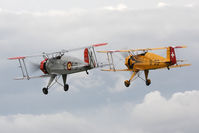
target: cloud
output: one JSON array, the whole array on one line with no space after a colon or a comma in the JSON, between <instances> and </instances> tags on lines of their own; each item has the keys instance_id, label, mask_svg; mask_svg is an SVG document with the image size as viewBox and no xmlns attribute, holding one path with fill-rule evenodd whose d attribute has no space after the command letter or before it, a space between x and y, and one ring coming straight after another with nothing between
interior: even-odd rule
<instances>
[{"instance_id":1,"label":"cloud","mask_svg":"<svg viewBox=\"0 0 199 133\"><path fill-rule=\"evenodd\" d=\"M150 93L145 96L143 103L139 104L134 108L132 113L132 117L137 120L137 124L142 125L147 127L145 128L151 132L159 132L163 131L168 132L180 132L184 133L189 132L196 132L198 129L198 121L197 119L199 115L199 105L197 101L199 96L199 91L187 91L183 93L177 93L173 94L171 98L167 99L162 96L161 96L160 92L156 91ZM153 127L156 125L156 128Z\"/></svg>"},{"instance_id":2,"label":"cloud","mask_svg":"<svg viewBox=\"0 0 199 133\"><path fill-rule=\"evenodd\" d=\"M163 2L159 2L157 6L160 7L165 7L169 5L169 4Z\"/></svg>"},{"instance_id":3,"label":"cloud","mask_svg":"<svg viewBox=\"0 0 199 133\"><path fill-rule=\"evenodd\" d=\"M66 109L76 110L80 110L85 107L99 106L106 103L107 98L112 102L135 101L140 99L148 92L159 89L164 95L170 95L175 92L185 90L189 87L196 89L197 83L194 79L197 79L197 57L199 56L197 53L198 46L199 20L198 14L199 10L196 8L179 8L169 7L167 8L158 8L147 10L137 10L127 9L120 11L116 10L112 11L108 11L104 9L100 9L81 11L54 11L53 15L49 15L48 12L38 12L43 15L34 15L35 12L28 12L24 11L20 13L5 10L0 13L0 57L4 59L14 56L32 55L47 52L58 51L63 49L67 49L80 47L95 43L108 42L109 46L97 48L99 50L108 49L139 48L158 47L172 45L188 44L188 48L180 50L182 59L192 60L196 64L194 68L185 68L172 70L169 72L163 70L150 72L150 76L153 85L146 89L144 82L138 79L137 81L132 83L131 87L127 88L123 85L124 80L130 79L130 75L123 75L119 73L97 72L93 70L94 75L78 74L74 77L69 77L67 82L71 87L68 93L62 95L62 93L52 92L47 98L42 97L41 87L47 86L45 82L42 86L42 79L27 81L12 81L13 77L21 75L19 69L17 69L18 63L13 61L0 61L5 65L1 66L1 74L0 97L4 99L0 103L3 113L8 114L12 114L18 112L35 113L47 113L51 112L51 104L46 104L45 100L53 102L56 107L54 110L58 111ZM10 103L20 107L27 106L27 110L12 107ZM167 89L168 83L179 90ZM40 106L36 111L29 103ZM24 103L23 97L30 96L28 102ZM79 52L78 55L83 58L83 52ZM105 61L107 59L106 55L101 55ZM35 101L35 95L39 99L40 102ZM123 61L119 61L115 64L123 64ZM77 93L70 93L75 88ZM23 92L27 92L22 95L17 95ZM31 95L34 91L34 96ZM63 93L63 88L61 88Z\"/></svg>"},{"instance_id":4,"label":"cloud","mask_svg":"<svg viewBox=\"0 0 199 133\"><path fill-rule=\"evenodd\" d=\"M196 5L192 3L188 4L186 4L185 7L188 7L192 8Z\"/></svg>"},{"instance_id":5,"label":"cloud","mask_svg":"<svg viewBox=\"0 0 199 133\"><path fill-rule=\"evenodd\" d=\"M151 87L147 88L141 80L137 83L133 82L131 87L125 88L122 82L131 76L118 73L105 73L93 71L85 79L85 74L78 74L67 78L71 88L67 93L63 93L63 88L59 88L62 93L54 92L47 96L43 96L40 89L47 84L40 85L41 80L24 81L20 82L10 80L15 76L17 63L1 60L1 69L0 100L1 114L6 114L0 116L0 131L6 133L14 132L19 133L28 132L32 133L37 132L70 132L81 133L88 132L99 133L103 132L126 133L166 133L170 132L175 133L198 133L198 126L199 107L198 103L199 99L197 88L198 56L197 51L199 47L198 43L199 25L198 27L199 19L198 15L199 11L197 8L178 7L157 8L157 3L154 4L156 8L144 10L132 10L127 3L100 9L91 10L87 9L76 9L68 11L60 10L52 10L43 12L19 11L13 11L0 9L0 58L5 59L10 56L27 55L61 50L79 47L101 42L109 42L109 46L99 49L110 49L135 48L156 47L172 45L187 44L189 49L181 50L181 57L193 61L194 64L192 68L175 69L169 72L159 71L151 72L150 77L153 83ZM188 90L188 86L196 91L176 92L179 91ZM159 3L160 7L166 6L166 3ZM79 56L83 57L83 52L79 52ZM168 87L168 82L171 87L173 88ZM160 91L153 91L158 89ZM148 93L144 98L143 96Z\"/></svg>"},{"instance_id":6,"label":"cloud","mask_svg":"<svg viewBox=\"0 0 199 133\"><path fill-rule=\"evenodd\" d=\"M75 133L82 132L90 131L87 129L91 129L92 131L92 124L88 122L84 119L80 118L69 113L65 112L65 113L56 114L48 115L17 115L5 117L0 117L0 124L1 124L0 128L2 132L6 133L10 132L23 133L28 132L32 133L41 132L50 132L48 133L57 132L61 133L64 132L77 132Z\"/></svg>"},{"instance_id":7,"label":"cloud","mask_svg":"<svg viewBox=\"0 0 199 133\"><path fill-rule=\"evenodd\" d=\"M117 74L112 72L112 74L110 71L110 74L114 75L112 78L112 80L114 84L114 87L113 85L108 88L111 93L119 93L124 92L130 89L130 88L125 87L124 85L124 81L129 79L130 75L131 74L126 74L124 77L124 74L120 73L121 74Z\"/></svg>"},{"instance_id":8,"label":"cloud","mask_svg":"<svg viewBox=\"0 0 199 133\"><path fill-rule=\"evenodd\" d=\"M18 133L23 133L27 132L31 133L40 132L46 132L50 133L57 132L61 133L66 132L84 133L89 132L97 133L102 132L131 133L129 132L144 133L166 133L170 132L175 133L197 133L198 129L199 105L198 101L199 99L199 91L189 91L177 93L174 94L168 99L162 96L159 91L155 91L147 94L142 102L138 104L129 103L125 103L113 105L108 105L92 110L88 112L82 111L79 113L71 113L67 112L51 114L31 115L22 114L5 116L0 116L0 130L5 133L13 132Z\"/></svg>"},{"instance_id":9,"label":"cloud","mask_svg":"<svg viewBox=\"0 0 199 133\"><path fill-rule=\"evenodd\" d=\"M117 7L112 9L122 10L110 12L106 10L97 9L93 11L77 9L69 11L54 10L46 12L35 12L25 11L17 12L5 10L0 13L1 22L0 25L0 40L1 48L11 51L13 47L19 46L19 50L23 51L23 49L28 50L27 54L32 51L32 53L46 50L47 51L58 50L87 45L91 43L108 42L112 45L117 45L118 48L122 47L146 47L149 45L152 47L159 46L163 43L179 43L188 41L191 37L192 41L197 40L196 37L198 27L197 22L199 21L197 16L193 16L199 11L185 8L179 9L172 8L141 11L126 10L125 5L122 4ZM178 16L182 21L180 21L174 16Z\"/></svg>"},{"instance_id":10,"label":"cloud","mask_svg":"<svg viewBox=\"0 0 199 133\"><path fill-rule=\"evenodd\" d=\"M114 11L120 11L128 9L128 7L124 4L120 4L118 5L114 7L115 6L110 6L104 7L104 9Z\"/></svg>"}]
</instances>

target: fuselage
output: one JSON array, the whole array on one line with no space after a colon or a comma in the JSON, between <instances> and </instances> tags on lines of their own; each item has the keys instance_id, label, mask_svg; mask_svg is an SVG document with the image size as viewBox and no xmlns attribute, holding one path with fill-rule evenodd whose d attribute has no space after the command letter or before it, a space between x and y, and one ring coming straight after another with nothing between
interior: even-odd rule
<instances>
[{"instance_id":1,"label":"fuselage","mask_svg":"<svg viewBox=\"0 0 199 133\"><path fill-rule=\"evenodd\" d=\"M126 65L128 69L132 69L132 71L145 70L150 70L157 69L161 68L168 67L170 64L168 60L168 59L153 53L146 52L146 53L141 54L133 56L134 55L131 55L127 57L126 57L125 61L125 65Z\"/></svg>"},{"instance_id":2,"label":"fuselage","mask_svg":"<svg viewBox=\"0 0 199 133\"><path fill-rule=\"evenodd\" d=\"M41 62L40 69L46 74L57 74L55 75L69 74L85 71L91 69L93 69L88 65L90 64L85 63L81 60L75 57L65 56L59 56L61 57L51 58L47 59Z\"/></svg>"}]
</instances>

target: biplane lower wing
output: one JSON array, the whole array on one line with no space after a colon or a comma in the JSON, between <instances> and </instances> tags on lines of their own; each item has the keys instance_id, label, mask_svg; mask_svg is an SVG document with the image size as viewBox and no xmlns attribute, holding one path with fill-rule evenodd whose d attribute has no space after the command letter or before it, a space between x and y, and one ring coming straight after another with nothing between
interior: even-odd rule
<instances>
[{"instance_id":1,"label":"biplane lower wing","mask_svg":"<svg viewBox=\"0 0 199 133\"><path fill-rule=\"evenodd\" d=\"M41 76L37 76L23 77L19 77L13 79L15 80L27 80L31 79L42 78L51 77L51 75L39 75Z\"/></svg>"},{"instance_id":2,"label":"biplane lower wing","mask_svg":"<svg viewBox=\"0 0 199 133\"><path fill-rule=\"evenodd\" d=\"M191 66L191 64L181 64L179 65L175 65L171 66L162 68L162 69L166 69L167 68L167 69L170 68L179 68L189 66ZM161 68L160 67L160 69L161 69Z\"/></svg>"},{"instance_id":3,"label":"biplane lower wing","mask_svg":"<svg viewBox=\"0 0 199 133\"><path fill-rule=\"evenodd\" d=\"M183 64L179 65L175 65L168 67L171 68L175 68L182 67L191 66L191 64Z\"/></svg>"},{"instance_id":4,"label":"biplane lower wing","mask_svg":"<svg viewBox=\"0 0 199 133\"><path fill-rule=\"evenodd\" d=\"M119 71L134 71L130 69L102 69L102 71L110 71L114 72Z\"/></svg>"}]
</instances>

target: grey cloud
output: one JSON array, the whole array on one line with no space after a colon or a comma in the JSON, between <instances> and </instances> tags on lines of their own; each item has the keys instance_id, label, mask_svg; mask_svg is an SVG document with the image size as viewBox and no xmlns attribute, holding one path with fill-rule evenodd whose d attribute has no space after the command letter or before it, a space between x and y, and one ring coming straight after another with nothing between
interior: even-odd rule
<instances>
[{"instance_id":1,"label":"grey cloud","mask_svg":"<svg viewBox=\"0 0 199 133\"><path fill-rule=\"evenodd\" d=\"M60 132L58 133L67 132L71 132L80 133L91 132L95 133L104 132L128 133L132 132L141 133L166 133L170 132L177 133L179 132L184 133L197 133L198 129L198 119L199 114L198 101L199 91L188 91L180 93L175 93L168 99L162 96L159 91L155 91L147 94L142 102L137 104L131 103L127 103L112 105L107 105L100 107L98 107L94 110L86 111L82 111L78 113L73 113L67 112L51 114L31 115L26 115L20 114L16 115L0 116L0 128L4 133L13 132L19 133L28 132L32 133L39 132Z\"/></svg>"},{"instance_id":2,"label":"grey cloud","mask_svg":"<svg viewBox=\"0 0 199 133\"><path fill-rule=\"evenodd\" d=\"M188 7L192 6L196 6L198 5L198 1L196 0L188 0L190 1L184 0L146 0L108 0L110 1L103 0L96 2L97 1L87 0L83 1L79 0L68 1L64 0L56 0L58 1L50 0L19 0L17 1L7 0L5 1L0 1L0 8L11 10L18 10L18 11L22 10L39 11L58 10L67 10L73 8L80 8L93 9L105 7L116 7L120 4L123 4L128 5L129 8L138 9L146 9L157 8L158 6L159 5L178 6L188 6ZM164 4L160 4L161 3L166 3Z\"/></svg>"},{"instance_id":3,"label":"grey cloud","mask_svg":"<svg viewBox=\"0 0 199 133\"><path fill-rule=\"evenodd\" d=\"M119 46L118 48L122 45L128 47L145 47L152 46L168 45L168 43L177 44L187 43L191 45L191 43L199 41L197 40L198 24L197 26L198 17L194 15L198 12L195 8L191 9L187 8L184 9L166 8L162 9L143 11L128 10L120 12L121 11L105 11L97 10L92 13L88 11L82 14L74 13L67 15L48 16L48 14L43 16L35 16L32 14L7 14L1 13L1 17L2 37L1 47L10 47L6 49L12 50L10 45L15 46L23 46L24 48L31 47L31 51L35 51L38 49L34 46L39 46L41 50L50 50L49 46L57 49L65 47L70 47L74 44L81 45L103 41L107 41L111 43L111 45L115 45Z\"/></svg>"},{"instance_id":4,"label":"grey cloud","mask_svg":"<svg viewBox=\"0 0 199 133\"><path fill-rule=\"evenodd\" d=\"M184 133L189 132L197 132L198 128L198 123L196 119L198 116L198 104L196 100L198 96L198 91L186 91L188 92L181 93L177 93L173 94L171 98L167 99L161 96L159 92L152 92L146 95L144 101L140 104L135 107L133 111L132 116L135 120L136 119L139 124L139 125L146 126L146 129L150 131L151 132L180 132ZM157 126L154 128L153 124Z\"/></svg>"},{"instance_id":5,"label":"grey cloud","mask_svg":"<svg viewBox=\"0 0 199 133\"><path fill-rule=\"evenodd\" d=\"M156 47L172 45L179 45L184 44L188 45L188 49L179 50L181 56L189 61L194 63L192 67L172 70L169 72L166 70L151 71L150 76L153 85L147 88L141 80L136 80L128 90L122 85L124 80L128 79L131 76L127 73L104 73L94 69L88 79L84 79L85 75L70 75L68 83L79 91L74 94L74 92L70 92L66 94L61 94L56 91L51 93L49 97L42 97L40 89L45 85L45 81L41 80L23 81L12 81L13 76L20 74L16 67L18 62L4 61L0 71L1 75L0 93L2 101L0 102L2 109L1 114L10 114L19 112L26 113L56 112L62 110L80 110L84 108L93 108L109 103L122 103L128 101L140 101L146 93L157 89L165 95L169 96L178 91L183 91L188 89L197 90L197 80L198 65L197 60L198 56L197 51L198 47L198 25L199 19L197 15L199 11L197 8L173 7L167 7L163 8L158 8L147 10L135 10L128 8L122 11L101 9L79 11L63 12L56 11L56 14L51 12L17 12L2 10L0 13L0 57L4 59L11 56L38 54L44 51L46 52L57 51L62 49L75 48L81 46L85 46L89 44L103 42L108 42L110 46L99 49L141 48L150 47ZM96 82L96 86L88 85L92 83L85 80L90 80ZM28 95L29 100L24 103L25 95ZM11 103L15 104L18 108L13 107ZM169 89L170 84L174 89ZM33 107L28 104L36 105ZM84 55L80 52L80 56ZM26 110L23 109L25 105ZM118 93L112 93L118 91ZM36 97L37 101L34 100Z\"/></svg>"}]
</instances>

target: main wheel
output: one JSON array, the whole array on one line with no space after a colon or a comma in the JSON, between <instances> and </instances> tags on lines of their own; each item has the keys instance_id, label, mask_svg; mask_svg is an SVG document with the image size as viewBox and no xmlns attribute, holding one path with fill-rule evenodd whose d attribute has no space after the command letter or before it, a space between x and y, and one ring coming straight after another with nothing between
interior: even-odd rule
<instances>
[{"instance_id":1,"label":"main wheel","mask_svg":"<svg viewBox=\"0 0 199 133\"><path fill-rule=\"evenodd\" d=\"M48 88L43 88L42 90L45 95L49 94L48 93Z\"/></svg>"},{"instance_id":2,"label":"main wheel","mask_svg":"<svg viewBox=\"0 0 199 133\"><path fill-rule=\"evenodd\" d=\"M68 91L69 87L69 85L67 84L65 85L64 86L64 91Z\"/></svg>"},{"instance_id":3,"label":"main wheel","mask_svg":"<svg viewBox=\"0 0 199 133\"><path fill-rule=\"evenodd\" d=\"M151 83L151 80L149 79L146 80L146 84L148 87Z\"/></svg>"},{"instance_id":4,"label":"main wheel","mask_svg":"<svg viewBox=\"0 0 199 133\"><path fill-rule=\"evenodd\" d=\"M127 80L125 81L124 82L125 86L128 87L130 86L130 82L131 81Z\"/></svg>"}]
</instances>

